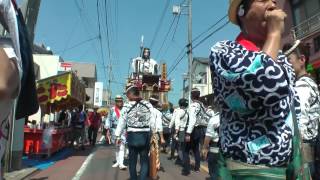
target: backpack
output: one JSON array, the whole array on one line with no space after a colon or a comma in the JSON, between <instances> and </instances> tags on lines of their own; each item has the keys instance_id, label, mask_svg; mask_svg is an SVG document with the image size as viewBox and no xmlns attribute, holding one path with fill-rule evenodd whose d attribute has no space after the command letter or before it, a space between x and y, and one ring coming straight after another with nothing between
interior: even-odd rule
<instances>
[{"instance_id":1,"label":"backpack","mask_svg":"<svg viewBox=\"0 0 320 180\"><path fill-rule=\"evenodd\" d=\"M79 117L77 112L71 112L71 123L72 125L76 125L78 122Z\"/></svg>"},{"instance_id":2,"label":"backpack","mask_svg":"<svg viewBox=\"0 0 320 180\"><path fill-rule=\"evenodd\" d=\"M201 125L205 125L205 126L207 125L209 121L212 116L209 114L208 114L203 105L201 102L195 101L195 102L199 104L200 108L200 109L196 115L197 119L197 123Z\"/></svg>"},{"instance_id":3,"label":"backpack","mask_svg":"<svg viewBox=\"0 0 320 180\"><path fill-rule=\"evenodd\" d=\"M86 116L85 112L81 111L83 112L80 112L79 119L80 122L84 122L86 120Z\"/></svg>"},{"instance_id":4,"label":"backpack","mask_svg":"<svg viewBox=\"0 0 320 180\"><path fill-rule=\"evenodd\" d=\"M187 115L187 120L186 125L184 131L180 131L180 129L178 135L178 140L180 143L184 143L185 141L185 136L189 123L189 112L188 114L187 110L183 109L185 113L184 112L183 116L180 117L180 120L184 119Z\"/></svg>"},{"instance_id":5,"label":"backpack","mask_svg":"<svg viewBox=\"0 0 320 180\"><path fill-rule=\"evenodd\" d=\"M134 128L148 128L150 127L151 111L149 107L144 103L141 101L136 101L136 103L128 110L127 115L127 127Z\"/></svg>"}]
</instances>

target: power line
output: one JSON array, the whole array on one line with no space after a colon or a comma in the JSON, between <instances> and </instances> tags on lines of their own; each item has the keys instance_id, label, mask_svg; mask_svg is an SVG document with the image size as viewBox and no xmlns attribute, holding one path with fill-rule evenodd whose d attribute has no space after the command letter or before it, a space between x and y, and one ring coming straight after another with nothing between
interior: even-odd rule
<instances>
[{"instance_id":1,"label":"power line","mask_svg":"<svg viewBox=\"0 0 320 180\"><path fill-rule=\"evenodd\" d=\"M161 15L158 25L157 25L154 33L153 38L151 42L150 48L151 50L153 46L155 42L155 40L156 40L160 29L162 24L163 24L164 19L165 15L170 3L170 0L167 0Z\"/></svg>"},{"instance_id":2,"label":"power line","mask_svg":"<svg viewBox=\"0 0 320 180\"><path fill-rule=\"evenodd\" d=\"M213 35L222 29L227 25L229 24L229 21L226 22L214 31L201 40L201 41L192 47L192 50L196 48L205 41Z\"/></svg>"},{"instance_id":3,"label":"power line","mask_svg":"<svg viewBox=\"0 0 320 180\"><path fill-rule=\"evenodd\" d=\"M229 24L229 21L228 21L216 29L204 38L198 43L194 46L193 46L192 50L196 48L205 41L213 35L222 29L227 25ZM186 55L185 53L183 56L179 55L177 59L177 62L171 67L169 71L168 75L169 77L171 73L174 72L174 71L178 65L179 65L182 60ZM184 47L183 51L185 49ZM180 60L179 58L180 56Z\"/></svg>"},{"instance_id":4,"label":"power line","mask_svg":"<svg viewBox=\"0 0 320 180\"><path fill-rule=\"evenodd\" d=\"M107 46L108 50L109 64L111 64L111 56L110 41L109 26L109 20L108 20L109 18L107 10L107 1L105 0L105 4L106 16L106 22L107 36Z\"/></svg>"},{"instance_id":5,"label":"power line","mask_svg":"<svg viewBox=\"0 0 320 180\"><path fill-rule=\"evenodd\" d=\"M170 65L168 76L169 76L171 72L175 69L177 65L186 54L184 54L185 52L186 47L185 47L182 49L181 50L179 54L171 66ZM182 55L182 58L181 57Z\"/></svg>"},{"instance_id":6,"label":"power line","mask_svg":"<svg viewBox=\"0 0 320 180\"><path fill-rule=\"evenodd\" d=\"M99 37L99 41L101 54L102 60L101 58L103 66L104 68L103 67L105 77L107 80L107 77L105 67L106 67L105 65L104 58L103 60L104 56L102 42L101 33L100 18L99 2L99 0L97 0L96 3L97 12L98 20L98 25Z\"/></svg>"},{"instance_id":7,"label":"power line","mask_svg":"<svg viewBox=\"0 0 320 180\"><path fill-rule=\"evenodd\" d=\"M80 42L68 48L61 51L58 51L58 53L63 52L63 53L70 50L82 45L86 43L94 40L99 38L99 36L94 36L96 37L90 38L88 39Z\"/></svg>"},{"instance_id":8,"label":"power line","mask_svg":"<svg viewBox=\"0 0 320 180\"><path fill-rule=\"evenodd\" d=\"M177 22L174 28L173 33L171 40L171 42L174 42L175 35L180 21L180 17L181 17L179 14L177 21ZM162 57L159 59L163 59L161 58L164 57L167 53L169 49L171 44L169 44L167 48L165 50L160 57Z\"/></svg>"},{"instance_id":9,"label":"power line","mask_svg":"<svg viewBox=\"0 0 320 180\"><path fill-rule=\"evenodd\" d=\"M182 56L181 57L173 67L169 72L168 75L169 77L171 73L175 71L176 67L179 65L182 60L187 54L185 54Z\"/></svg>"},{"instance_id":10,"label":"power line","mask_svg":"<svg viewBox=\"0 0 320 180\"><path fill-rule=\"evenodd\" d=\"M175 16L171 23L171 24L167 33L166 34L164 39L158 52L156 56L157 57L158 57L167 39L172 29L174 23L176 19L176 16Z\"/></svg>"},{"instance_id":11,"label":"power line","mask_svg":"<svg viewBox=\"0 0 320 180\"><path fill-rule=\"evenodd\" d=\"M215 23L208 28L204 31L195 37L192 41L193 42L197 40L203 35L209 31L213 28L218 24L224 20L228 15L225 15L225 16L221 18Z\"/></svg>"},{"instance_id":12,"label":"power line","mask_svg":"<svg viewBox=\"0 0 320 180\"><path fill-rule=\"evenodd\" d=\"M110 44L109 27L109 20L108 20L109 18L107 4L107 0L103 1L105 2L105 6L106 20L107 37L107 47L108 51L109 63L108 70L109 74L108 81L109 79L108 90L110 94L110 99L111 97L111 86L112 70L111 53ZM112 23L111 21L111 25L112 27Z\"/></svg>"},{"instance_id":13,"label":"power line","mask_svg":"<svg viewBox=\"0 0 320 180\"><path fill-rule=\"evenodd\" d=\"M78 22L77 20L73 27L68 37L68 40L65 42L67 42L64 49L62 53L62 57L63 56L68 47L73 36L74 32L75 31L77 26L80 19L78 19Z\"/></svg>"},{"instance_id":14,"label":"power line","mask_svg":"<svg viewBox=\"0 0 320 180\"><path fill-rule=\"evenodd\" d=\"M180 16L182 15L179 15L178 18L175 28L173 33L172 40L173 41L175 37L176 32L180 21Z\"/></svg>"},{"instance_id":15,"label":"power line","mask_svg":"<svg viewBox=\"0 0 320 180\"><path fill-rule=\"evenodd\" d=\"M76 6L80 16L81 21L82 19L82 24L84 27L85 32L86 30L86 34L90 35L92 31L87 29L89 28L87 27L92 27L92 23L89 18L85 13L86 12L82 10L85 8L84 1L84 0L81 1L82 5L82 7L79 6L81 5L79 5L77 0L75 0ZM95 50L96 54L100 54L97 52L99 51L98 48L97 44L92 42L92 46L94 47L93 49ZM102 56L101 58L103 58Z\"/></svg>"}]
</instances>

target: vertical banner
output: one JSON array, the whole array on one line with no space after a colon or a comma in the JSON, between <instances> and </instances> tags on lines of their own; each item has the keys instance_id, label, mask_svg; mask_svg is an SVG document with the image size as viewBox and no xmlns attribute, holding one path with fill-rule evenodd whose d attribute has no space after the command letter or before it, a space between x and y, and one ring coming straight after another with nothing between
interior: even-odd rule
<instances>
[{"instance_id":1,"label":"vertical banner","mask_svg":"<svg viewBox=\"0 0 320 180\"><path fill-rule=\"evenodd\" d=\"M94 106L98 106L100 107L102 106L103 92L103 83L101 82L97 82L95 83L94 98Z\"/></svg>"}]
</instances>

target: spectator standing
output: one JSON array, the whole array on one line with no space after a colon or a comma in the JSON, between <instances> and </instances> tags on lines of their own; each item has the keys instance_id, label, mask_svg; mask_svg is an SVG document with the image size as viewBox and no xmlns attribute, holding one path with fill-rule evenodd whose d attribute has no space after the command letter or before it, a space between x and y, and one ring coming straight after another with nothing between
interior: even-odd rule
<instances>
[{"instance_id":1,"label":"spectator standing","mask_svg":"<svg viewBox=\"0 0 320 180\"><path fill-rule=\"evenodd\" d=\"M94 111L89 113L88 118L88 136L89 142L91 146L95 146L96 142L97 134L100 127L101 123L102 120L100 115L97 111L98 108L96 107L94 107Z\"/></svg>"},{"instance_id":2,"label":"spectator standing","mask_svg":"<svg viewBox=\"0 0 320 180\"><path fill-rule=\"evenodd\" d=\"M311 172L313 179L316 179L315 168L319 169L319 165L316 164L315 160L320 157L319 152L316 148L318 142L319 136L320 108L320 96L318 88L316 83L312 77L307 73L307 66L309 62L309 50L308 46L297 41L297 43L293 46L287 43L284 48L285 51L291 51L288 57L296 75L295 88L300 100L301 115L298 122L301 135L302 139L303 157L304 157L305 165L310 167Z\"/></svg>"}]
</instances>

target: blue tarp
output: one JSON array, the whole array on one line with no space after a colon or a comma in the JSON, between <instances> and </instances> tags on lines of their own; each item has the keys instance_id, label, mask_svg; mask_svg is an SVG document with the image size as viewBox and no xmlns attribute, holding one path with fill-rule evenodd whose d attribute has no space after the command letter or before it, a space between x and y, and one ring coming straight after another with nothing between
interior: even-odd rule
<instances>
[{"instance_id":1,"label":"blue tarp","mask_svg":"<svg viewBox=\"0 0 320 180\"><path fill-rule=\"evenodd\" d=\"M73 151L73 149L71 148L65 148L54 154L50 157L46 159L34 158L30 158L26 156L25 155L22 159L22 162L24 167L32 167L40 169L38 170L43 170L48 168L56 163L57 161L65 159L71 155Z\"/></svg>"}]
</instances>

